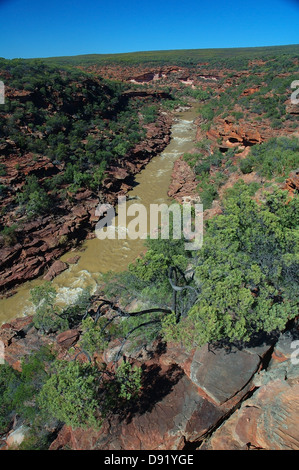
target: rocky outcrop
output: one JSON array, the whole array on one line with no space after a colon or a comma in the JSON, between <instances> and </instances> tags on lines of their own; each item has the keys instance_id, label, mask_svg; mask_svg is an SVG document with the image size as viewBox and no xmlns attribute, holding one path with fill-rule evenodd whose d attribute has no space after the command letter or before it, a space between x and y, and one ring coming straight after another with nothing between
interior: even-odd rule
<instances>
[{"instance_id":1,"label":"rocky outcrop","mask_svg":"<svg viewBox=\"0 0 299 470\"><path fill-rule=\"evenodd\" d=\"M20 284L27 280L33 279L41 275L58 258L64 253L86 237L91 228L90 217L93 215L98 202L93 193L89 192L81 191L74 197L74 204L78 204L72 209L71 202L64 201L63 208L64 215L59 217L55 214L44 217L39 217L32 221L20 223L15 232L15 237L19 241L15 244L4 246L0 250L0 291L4 291ZM52 279L59 271L55 267L48 274L46 278ZM84 201L80 200L82 192L86 198Z\"/></svg>"},{"instance_id":2,"label":"rocky outcrop","mask_svg":"<svg viewBox=\"0 0 299 470\"><path fill-rule=\"evenodd\" d=\"M105 419L101 431L83 430L74 430L65 425L51 445L51 451L64 448L96 450L159 450L182 449L191 444L196 447L211 430L218 426L238 403L254 388L253 381L254 375L262 367L263 359L270 348L269 344L265 343L258 348L248 348L241 350L234 348L227 350L222 348L212 349L207 346L190 351L170 343L162 354L157 352L161 347L156 347L154 356L143 364L145 370L142 394L135 405L125 413ZM126 349L125 354L129 360L136 360L136 352L131 353Z\"/></svg>"},{"instance_id":3,"label":"rocky outcrop","mask_svg":"<svg viewBox=\"0 0 299 470\"><path fill-rule=\"evenodd\" d=\"M196 190L198 183L196 180L195 174L188 164L180 157L174 164L174 165L171 177L172 179L169 188L168 192L168 196L173 198L180 202L181 202L187 197L193 196Z\"/></svg>"},{"instance_id":4,"label":"rocky outcrop","mask_svg":"<svg viewBox=\"0 0 299 470\"><path fill-rule=\"evenodd\" d=\"M299 189L299 169L290 173L289 177L287 179L285 184L284 189L288 190L289 193L293 195L297 190L298 193Z\"/></svg>"},{"instance_id":5,"label":"rocky outcrop","mask_svg":"<svg viewBox=\"0 0 299 470\"><path fill-rule=\"evenodd\" d=\"M254 383L257 389L250 399L246 400L238 410L216 430L210 439L202 445L201 450L244 450L253 449L276 450L299 450L299 432L298 428L299 412L299 382L298 365L295 357L292 358L295 343L292 334L286 334L281 336L275 347L271 360L267 368L255 376Z\"/></svg>"},{"instance_id":6,"label":"rocky outcrop","mask_svg":"<svg viewBox=\"0 0 299 470\"><path fill-rule=\"evenodd\" d=\"M59 334L56 338L57 343L59 347L64 349L68 349L75 345L77 342L80 336L80 331L79 331L75 329L71 329L63 332Z\"/></svg>"},{"instance_id":7,"label":"rocky outcrop","mask_svg":"<svg viewBox=\"0 0 299 470\"><path fill-rule=\"evenodd\" d=\"M215 143L221 141L217 146L221 149L225 149L237 147L245 147L250 146L261 143L265 139L260 133L256 126L243 122L236 124L234 117L226 117L225 119L217 118L215 121L215 128L208 130L206 135L208 139Z\"/></svg>"},{"instance_id":8,"label":"rocky outcrop","mask_svg":"<svg viewBox=\"0 0 299 470\"><path fill-rule=\"evenodd\" d=\"M118 417L105 421L100 431L73 430L69 426L64 426L51 446L51 450L61 449L65 447L74 449L137 450L158 450L181 449L198 446L203 450L238 450L258 449L279 450L290 449L295 450L299 449L298 418L299 376L297 368L291 361L293 334L285 334L280 337L273 352L270 344L265 343L257 347L249 347L242 350L233 349L229 351L222 348L210 350L208 346L189 352L170 344L159 360L159 365L148 366L148 381L147 386L152 385L150 391L151 401L147 403L147 407L133 410L125 417ZM156 386L161 394L155 393Z\"/></svg>"},{"instance_id":9,"label":"rocky outcrop","mask_svg":"<svg viewBox=\"0 0 299 470\"><path fill-rule=\"evenodd\" d=\"M287 100L286 105L286 113L288 113L292 115L298 115L299 113L299 103L292 103L291 100Z\"/></svg>"},{"instance_id":10,"label":"rocky outcrop","mask_svg":"<svg viewBox=\"0 0 299 470\"><path fill-rule=\"evenodd\" d=\"M24 440L30 429L27 427L23 425L21 425L9 434L6 440L6 445L8 449L13 449L18 447Z\"/></svg>"},{"instance_id":11,"label":"rocky outcrop","mask_svg":"<svg viewBox=\"0 0 299 470\"><path fill-rule=\"evenodd\" d=\"M0 339L4 344L4 360L14 368L17 370L21 370L21 363L23 358L40 349L44 345L51 344L53 340L51 336L41 336L33 325L33 317L31 316L19 318L8 323L3 324L0 329Z\"/></svg>"},{"instance_id":12,"label":"rocky outcrop","mask_svg":"<svg viewBox=\"0 0 299 470\"><path fill-rule=\"evenodd\" d=\"M44 280L49 281L50 281L55 277L64 271L68 268L68 265L65 263L59 260L58 260L53 263L49 270L43 278Z\"/></svg>"},{"instance_id":13,"label":"rocky outcrop","mask_svg":"<svg viewBox=\"0 0 299 470\"><path fill-rule=\"evenodd\" d=\"M299 377L298 368L299 333L296 329L280 335L279 339L272 338L241 348L213 347L206 345L189 351L179 345L157 341L148 346L151 351L144 355L141 351L127 344L123 351L127 360L143 367L142 389L138 400L120 413L106 418L100 430L73 429L65 425L50 446L51 450L63 449L106 450L177 450L195 448L205 450L278 449L299 449L298 418ZM31 317L23 317L2 326L0 330L0 339L5 345L5 360L17 370L21 370L21 359L40 349L44 345L52 345L61 359L72 360L80 351L80 329L68 330L56 335L40 335L33 325ZM96 357L96 362L102 362L104 357L110 361L117 350L114 343L108 346L102 357ZM8 432L14 443L13 432L18 433L18 423Z\"/></svg>"},{"instance_id":14,"label":"rocky outcrop","mask_svg":"<svg viewBox=\"0 0 299 470\"><path fill-rule=\"evenodd\" d=\"M258 86L256 87L252 87L244 90L242 94L240 95L243 96L249 96L255 93L259 90L260 87Z\"/></svg>"},{"instance_id":15,"label":"rocky outcrop","mask_svg":"<svg viewBox=\"0 0 299 470\"><path fill-rule=\"evenodd\" d=\"M178 73L182 73L188 74L188 69L173 65L174 66L150 67L126 65L119 66L114 64L101 66L99 65L90 66L86 69L90 72L95 73L104 78L129 82L141 85L151 83L159 82L164 79L172 80L174 75Z\"/></svg>"}]
</instances>

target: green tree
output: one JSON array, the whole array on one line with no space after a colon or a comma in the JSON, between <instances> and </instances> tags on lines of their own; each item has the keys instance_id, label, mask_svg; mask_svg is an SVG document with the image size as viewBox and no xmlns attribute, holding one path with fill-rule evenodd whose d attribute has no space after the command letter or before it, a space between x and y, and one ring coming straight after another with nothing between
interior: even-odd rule
<instances>
[{"instance_id":1,"label":"green tree","mask_svg":"<svg viewBox=\"0 0 299 470\"><path fill-rule=\"evenodd\" d=\"M38 421L40 417L40 411L37 402L37 397L43 385L49 376L46 370L48 366L53 360L54 356L49 348L43 347L38 351L33 353L27 357L22 358L21 365L21 372L12 368L9 364L5 364L0 367L0 433L4 433L7 429L15 413L28 425L35 425Z\"/></svg>"},{"instance_id":2,"label":"green tree","mask_svg":"<svg viewBox=\"0 0 299 470\"><path fill-rule=\"evenodd\" d=\"M49 210L51 205L49 197L45 190L41 187L38 178L34 175L30 175L27 179L22 192L18 196L18 202L23 210L24 210L29 217L31 216L38 215L45 213Z\"/></svg>"},{"instance_id":3,"label":"green tree","mask_svg":"<svg viewBox=\"0 0 299 470\"><path fill-rule=\"evenodd\" d=\"M44 331L48 333L52 331L56 331L60 329L68 329L68 321L60 315L59 309L55 306L56 296L57 294L55 288L52 286L50 281L47 281L40 286L34 287L30 292L30 301L34 304L35 308L35 314L33 320L35 327Z\"/></svg>"},{"instance_id":4,"label":"green tree","mask_svg":"<svg viewBox=\"0 0 299 470\"><path fill-rule=\"evenodd\" d=\"M38 403L42 410L48 413L60 421L74 428L99 428L102 422L100 416L97 396L99 384L98 380L99 372L95 367L89 364L81 364L76 361L71 362L61 361L55 361L50 378L46 382L43 387L38 398Z\"/></svg>"},{"instance_id":5,"label":"green tree","mask_svg":"<svg viewBox=\"0 0 299 470\"><path fill-rule=\"evenodd\" d=\"M113 381L107 382L109 392L107 396L109 403L112 397L110 405L119 406L116 400L122 400L125 402L133 399L137 397L141 389L141 382L142 370L140 367L134 366L127 362L123 362L117 367L115 377Z\"/></svg>"},{"instance_id":6,"label":"green tree","mask_svg":"<svg viewBox=\"0 0 299 470\"><path fill-rule=\"evenodd\" d=\"M141 369L137 367L133 367L126 363L122 363L116 370L114 374L106 370L104 366L101 369L89 363L81 363L74 361L70 362L64 361L57 361L53 364L52 373L50 377L43 386L38 398L38 403L42 410L64 423L75 428L88 428L99 429L105 416L114 411L120 410L127 401L136 398L141 387Z\"/></svg>"},{"instance_id":7,"label":"green tree","mask_svg":"<svg viewBox=\"0 0 299 470\"><path fill-rule=\"evenodd\" d=\"M233 191L227 198L224 205L224 213L211 219L207 224L203 248L199 250L195 278L200 294L187 316L178 325L174 325L170 317L165 321L164 328L166 338L180 340L191 345L220 340L237 341L248 341L256 332L263 331L270 332L283 329L288 321L297 315L299 287L298 277L299 257L299 214L299 196L289 200L288 192L276 190L271 194L265 194L264 200L257 203L251 196L245 184L241 184L238 191Z\"/></svg>"}]
</instances>

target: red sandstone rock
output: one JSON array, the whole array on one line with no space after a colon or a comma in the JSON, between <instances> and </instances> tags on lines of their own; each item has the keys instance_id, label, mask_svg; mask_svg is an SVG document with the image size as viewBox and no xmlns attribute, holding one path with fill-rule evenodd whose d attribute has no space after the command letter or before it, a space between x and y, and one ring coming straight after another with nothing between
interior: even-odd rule
<instances>
[{"instance_id":1,"label":"red sandstone rock","mask_svg":"<svg viewBox=\"0 0 299 470\"><path fill-rule=\"evenodd\" d=\"M177 201L182 202L184 197L189 196L194 196L198 183L196 180L195 175L193 171L187 163L180 157L174 164L172 175L172 179L167 195L176 199Z\"/></svg>"},{"instance_id":2,"label":"red sandstone rock","mask_svg":"<svg viewBox=\"0 0 299 470\"><path fill-rule=\"evenodd\" d=\"M57 439L50 445L50 450L55 450L67 446L77 450L82 449L88 450L92 449L101 450L159 450L182 449L186 439L192 438L196 439L203 434L215 423L221 418L222 414L215 406L198 395L196 386L184 375L172 388L170 392L158 402L152 406L148 403L150 410L135 414L128 420L120 420L116 418L105 421L100 431L96 432L89 430L73 430L65 425L59 433Z\"/></svg>"},{"instance_id":3,"label":"red sandstone rock","mask_svg":"<svg viewBox=\"0 0 299 470\"><path fill-rule=\"evenodd\" d=\"M53 338L51 335L45 336L39 335L32 323L33 316L28 316L15 319L8 324L3 325L0 329L0 339L4 341L5 345L4 358L7 363L17 370L21 370L21 360L25 357L40 349L43 345L48 345L53 343ZM4 340L8 338L8 342Z\"/></svg>"},{"instance_id":4,"label":"red sandstone rock","mask_svg":"<svg viewBox=\"0 0 299 470\"><path fill-rule=\"evenodd\" d=\"M253 449L276 450L299 450L299 432L298 428L299 412L299 384L290 384L286 381L280 380L275 380L260 388L253 396L242 405L241 409L236 411L214 434L209 442L202 447L203 449L218 450L232 450Z\"/></svg>"},{"instance_id":5,"label":"red sandstone rock","mask_svg":"<svg viewBox=\"0 0 299 470\"><path fill-rule=\"evenodd\" d=\"M294 194L295 191L299 191L299 170L298 170L291 172L291 173L286 181L285 186L284 188L288 190L291 194Z\"/></svg>"},{"instance_id":6,"label":"red sandstone rock","mask_svg":"<svg viewBox=\"0 0 299 470\"><path fill-rule=\"evenodd\" d=\"M115 168L111 168L109 172L113 177L114 178L121 180L125 179L129 174L126 169L122 168L117 168L117 167Z\"/></svg>"},{"instance_id":7,"label":"red sandstone rock","mask_svg":"<svg viewBox=\"0 0 299 470\"><path fill-rule=\"evenodd\" d=\"M123 417L115 416L104 421L100 431L85 430L74 430L69 427L64 426L51 446L52 450L64 448L79 449L114 450L118 449L131 450L159 450L182 449L186 442L200 442L208 431L219 423L222 418L251 390L250 380L252 375L269 346L264 346L243 351L234 350L229 353L222 350L209 351L206 347L188 352L183 348L170 343L164 353L158 353L159 347L155 347L156 355L151 359L146 359L145 365L147 372L143 386L143 394L139 399L133 414ZM105 361L111 362L115 349L119 348L116 340L104 356ZM225 368L231 364L227 372L228 378L225 374ZM131 353L123 351L130 359ZM246 371L246 363L252 366ZM223 396L230 399L223 402Z\"/></svg>"},{"instance_id":8,"label":"red sandstone rock","mask_svg":"<svg viewBox=\"0 0 299 470\"><path fill-rule=\"evenodd\" d=\"M58 260L53 263L53 264L46 275L42 278L47 281L51 281L52 279L61 273L68 268L67 264L59 260Z\"/></svg>"},{"instance_id":9,"label":"red sandstone rock","mask_svg":"<svg viewBox=\"0 0 299 470\"><path fill-rule=\"evenodd\" d=\"M79 261L80 257L81 256L77 255L76 256L68 258L66 261L68 264L75 264ZM98 218L97 219L98 221Z\"/></svg>"},{"instance_id":10,"label":"red sandstone rock","mask_svg":"<svg viewBox=\"0 0 299 470\"><path fill-rule=\"evenodd\" d=\"M255 93L259 90L260 87L253 87L255 88L251 88L245 89L241 95L242 96L247 96L251 95Z\"/></svg>"},{"instance_id":11,"label":"red sandstone rock","mask_svg":"<svg viewBox=\"0 0 299 470\"><path fill-rule=\"evenodd\" d=\"M63 348L68 349L78 342L78 338L79 340L80 332L77 330L68 330L59 334L56 339L58 345Z\"/></svg>"}]
</instances>

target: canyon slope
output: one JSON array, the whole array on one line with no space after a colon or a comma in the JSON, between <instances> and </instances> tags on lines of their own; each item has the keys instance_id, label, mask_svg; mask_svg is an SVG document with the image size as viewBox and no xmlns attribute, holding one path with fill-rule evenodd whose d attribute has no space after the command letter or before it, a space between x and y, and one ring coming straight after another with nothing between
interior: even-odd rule
<instances>
[{"instance_id":1,"label":"canyon slope","mask_svg":"<svg viewBox=\"0 0 299 470\"><path fill-rule=\"evenodd\" d=\"M92 297L63 311L55 303L55 294L49 286L44 294L48 306L36 302L37 315L9 321L0 327L0 339L4 345L7 374L0 383L0 392L6 397L5 381L21 388L7 417L1 408L2 429L0 448L32 448L88 450L299 450L298 417L299 376L296 356L299 334L297 294L297 254L299 171L298 105L291 100L292 84L298 77L298 48L287 50L247 52L243 55L197 60L193 53L152 61L98 59L92 57L43 61L0 64L2 80L7 80L5 109L0 109L0 119L3 126L0 143L1 184L0 287L2 295L11 295L23 281L42 276L48 281L69 266L59 261L60 256L90 237L97 220L95 209L99 202L115 203L117 196L126 194L134 185L134 176L169 143L175 112L190 107L198 108L194 146L190 152L180 155L174 164L168 196L178 202L202 202L206 237L209 243L199 261L184 254L179 245L153 244L123 275L107 278ZM91 388L94 373L100 373L111 395L108 399L98 382L96 391L107 408L102 414L100 428L74 424L59 415L45 419L40 413L43 391L52 386L59 374L59 367L89 373ZM127 364L139 388L135 400L133 386L126 375L121 376L123 388L118 388L118 371ZM56 357L31 364L30 360L47 347ZM46 372L32 383L29 371L37 365ZM27 388L33 392L28 401ZM117 402L111 398L117 390Z\"/></svg>"}]
</instances>

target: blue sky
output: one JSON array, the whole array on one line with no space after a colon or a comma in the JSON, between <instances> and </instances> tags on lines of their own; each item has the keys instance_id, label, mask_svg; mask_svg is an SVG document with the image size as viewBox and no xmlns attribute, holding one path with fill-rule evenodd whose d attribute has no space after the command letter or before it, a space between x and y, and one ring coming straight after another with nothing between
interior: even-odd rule
<instances>
[{"instance_id":1,"label":"blue sky","mask_svg":"<svg viewBox=\"0 0 299 470\"><path fill-rule=\"evenodd\" d=\"M72 55L94 53L111 53L156 50L209 48L220 47L239 47L295 44L299 44L299 0L241 0L237 1L225 0L202 1L198 0L153 0L149 1L139 0L58 0L47 1L41 0L0 0L0 57L11 58L20 57L24 58Z\"/></svg>"}]
</instances>

